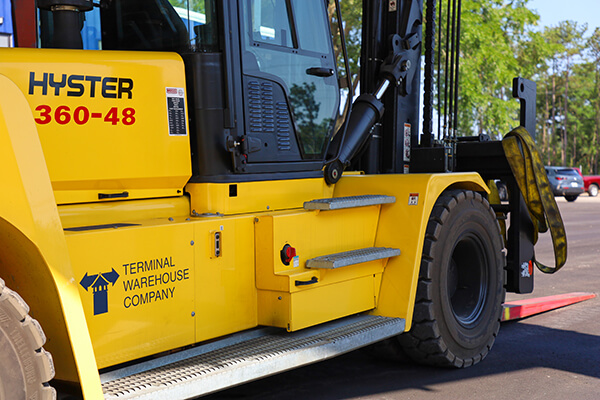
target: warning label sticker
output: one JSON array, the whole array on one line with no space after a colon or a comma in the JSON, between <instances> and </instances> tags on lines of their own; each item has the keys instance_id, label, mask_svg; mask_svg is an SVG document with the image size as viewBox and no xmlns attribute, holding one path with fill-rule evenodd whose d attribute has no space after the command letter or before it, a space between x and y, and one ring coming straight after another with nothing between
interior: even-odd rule
<instances>
[{"instance_id":1,"label":"warning label sticker","mask_svg":"<svg viewBox=\"0 0 600 400\"><path fill-rule=\"evenodd\" d=\"M408 205L414 205L414 206L418 205L419 195L419 193L410 193L409 196Z\"/></svg>"},{"instance_id":2,"label":"warning label sticker","mask_svg":"<svg viewBox=\"0 0 600 400\"><path fill-rule=\"evenodd\" d=\"M166 87L166 94L168 114L169 134L171 136L183 136L187 135L186 126L185 101L185 92L183 88L178 88Z\"/></svg>"}]
</instances>

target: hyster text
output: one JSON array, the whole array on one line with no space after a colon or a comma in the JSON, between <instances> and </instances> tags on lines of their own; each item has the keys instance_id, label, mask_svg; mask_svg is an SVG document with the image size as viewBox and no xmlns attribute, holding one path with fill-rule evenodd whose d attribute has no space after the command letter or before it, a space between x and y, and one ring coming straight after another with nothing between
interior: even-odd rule
<instances>
[{"instance_id":1,"label":"hyster text","mask_svg":"<svg viewBox=\"0 0 600 400\"><path fill-rule=\"evenodd\" d=\"M29 85L29 95L33 95L37 92L45 96L50 92L59 97L65 88L67 97L81 97L86 94L90 97L102 96L104 98L119 99L123 98L132 99L133 95L133 80L129 78L113 77L105 77L89 75L83 75L71 74L73 75L48 73L37 74L34 72L30 72Z\"/></svg>"}]
</instances>

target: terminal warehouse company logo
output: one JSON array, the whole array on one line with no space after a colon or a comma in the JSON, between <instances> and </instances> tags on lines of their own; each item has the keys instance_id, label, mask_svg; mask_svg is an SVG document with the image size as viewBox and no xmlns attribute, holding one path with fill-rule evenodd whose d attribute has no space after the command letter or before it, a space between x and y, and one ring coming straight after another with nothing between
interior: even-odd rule
<instances>
[{"instance_id":1,"label":"terminal warehouse company logo","mask_svg":"<svg viewBox=\"0 0 600 400\"><path fill-rule=\"evenodd\" d=\"M94 316L108 312L108 294L109 282L113 287L120 275L113 268L112 271L95 275L88 275L87 272L80 282L80 284L87 292L89 287L92 287L94 306Z\"/></svg>"}]
</instances>

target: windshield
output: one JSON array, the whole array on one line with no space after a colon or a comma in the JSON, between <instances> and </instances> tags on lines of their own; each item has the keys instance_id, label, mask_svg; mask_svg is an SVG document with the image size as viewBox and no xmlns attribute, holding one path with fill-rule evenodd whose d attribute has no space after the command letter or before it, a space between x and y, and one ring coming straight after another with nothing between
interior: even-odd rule
<instances>
[{"instance_id":1,"label":"windshield","mask_svg":"<svg viewBox=\"0 0 600 400\"><path fill-rule=\"evenodd\" d=\"M565 168L563 169L556 170L557 174L563 175L578 176L579 176L579 174L576 170L569 168Z\"/></svg>"}]
</instances>

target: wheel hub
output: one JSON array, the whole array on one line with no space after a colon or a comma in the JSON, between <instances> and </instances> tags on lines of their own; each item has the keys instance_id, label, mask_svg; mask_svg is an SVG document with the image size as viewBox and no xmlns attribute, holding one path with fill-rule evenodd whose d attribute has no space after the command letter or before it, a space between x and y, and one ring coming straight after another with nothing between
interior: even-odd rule
<instances>
[{"instance_id":1,"label":"wheel hub","mask_svg":"<svg viewBox=\"0 0 600 400\"><path fill-rule=\"evenodd\" d=\"M472 235L466 235L456 244L449 263L448 274L448 295L450 299L451 308L455 318L462 326L467 327L475 323L480 316L484 306L487 293L487 275L485 265L486 260L482 250L482 246L479 239Z\"/></svg>"}]
</instances>

